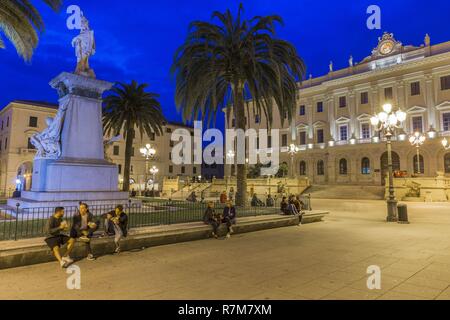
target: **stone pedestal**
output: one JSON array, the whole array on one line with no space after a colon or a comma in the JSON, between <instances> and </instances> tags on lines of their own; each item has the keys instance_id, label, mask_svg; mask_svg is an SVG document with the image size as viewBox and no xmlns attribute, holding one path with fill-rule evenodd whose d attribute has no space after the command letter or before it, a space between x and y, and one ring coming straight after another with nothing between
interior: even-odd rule
<instances>
[{"instance_id":1,"label":"stone pedestal","mask_svg":"<svg viewBox=\"0 0 450 320\"><path fill-rule=\"evenodd\" d=\"M69 73L62 73L49 84L58 91L60 109L63 105L66 110L60 135L61 141L61 156L57 159L36 159L34 162L32 191L22 193L22 199L10 199L7 204L14 207L18 203L24 208L67 206L77 205L79 201L84 201L91 205L128 203L128 192L118 192L118 170L117 166L106 161L104 155L102 116L102 98L103 92L111 88L111 83Z\"/></svg>"}]
</instances>

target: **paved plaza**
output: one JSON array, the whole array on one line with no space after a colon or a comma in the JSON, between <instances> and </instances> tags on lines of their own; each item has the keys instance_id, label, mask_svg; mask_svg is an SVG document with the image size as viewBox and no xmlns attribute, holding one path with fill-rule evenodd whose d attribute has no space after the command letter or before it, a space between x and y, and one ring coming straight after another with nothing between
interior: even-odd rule
<instances>
[{"instance_id":1,"label":"paved plaza","mask_svg":"<svg viewBox=\"0 0 450 320\"><path fill-rule=\"evenodd\" d=\"M118 256L102 256L95 262L81 261L77 263L81 270L81 290L68 290L66 286L67 274L54 263L19 268L0 271L0 299L247 299L450 299L450 204L409 204L410 225L385 224L385 203L381 201L315 200L312 209L323 209L332 211L325 222L238 235L229 240L205 240L146 249L142 251L122 253ZM378 290L367 290L367 268L372 265L381 267L382 289Z\"/></svg>"}]
</instances>

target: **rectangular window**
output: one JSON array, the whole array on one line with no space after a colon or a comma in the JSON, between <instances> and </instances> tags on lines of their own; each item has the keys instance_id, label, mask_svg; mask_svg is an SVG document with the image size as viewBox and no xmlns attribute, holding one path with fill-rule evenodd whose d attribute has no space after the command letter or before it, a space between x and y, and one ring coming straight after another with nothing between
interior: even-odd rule
<instances>
[{"instance_id":1,"label":"rectangular window","mask_svg":"<svg viewBox=\"0 0 450 320\"><path fill-rule=\"evenodd\" d=\"M443 116L443 131L450 131L450 113L444 113Z\"/></svg>"},{"instance_id":2,"label":"rectangular window","mask_svg":"<svg viewBox=\"0 0 450 320\"><path fill-rule=\"evenodd\" d=\"M301 116L305 116L306 112L306 108L305 105L301 105L299 108L299 115Z\"/></svg>"},{"instance_id":3,"label":"rectangular window","mask_svg":"<svg viewBox=\"0 0 450 320\"><path fill-rule=\"evenodd\" d=\"M29 127L36 128L38 127L38 118L36 117L30 116L29 121Z\"/></svg>"},{"instance_id":4,"label":"rectangular window","mask_svg":"<svg viewBox=\"0 0 450 320\"><path fill-rule=\"evenodd\" d=\"M423 133L423 125L422 116L415 116L413 117L412 118L412 129L414 133L417 132Z\"/></svg>"},{"instance_id":5,"label":"rectangular window","mask_svg":"<svg viewBox=\"0 0 450 320\"><path fill-rule=\"evenodd\" d=\"M120 151L120 147L118 146L114 146L113 151L113 155L115 156L119 156Z\"/></svg>"},{"instance_id":6,"label":"rectangular window","mask_svg":"<svg viewBox=\"0 0 450 320\"><path fill-rule=\"evenodd\" d=\"M27 148L30 150L34 150L35 148L35 147L31 142L31 138L28 138L28 143L26 144L28 144Z\"/></svg>"},{"instance_id":7,"label":"rectangular window","mask_svg":"<svg viewBox=\"0 0 450 320\"><path fill-rule=\"evenodd\" d=\"M323 111L323 102L318 102L317 105L317 113L322 113Z\"/></svg>"},{"instance_id":8,"label":"rectangular window","mask_svg":"<svg viewBox=\"0 0 450 320\"><path fill-rule=\"evenodd\" d=\"M122 172L122 166L120 163L118 166L118 171L120 175Z\"/></svg>"},{"instance_id":9,"label":"rectangular window","mask_svg":"<svg viewBox=\"0 0 450 320\"><path fill-rule=\"evenodd\" d=\"M361 138L364 139L369 139L371 138L371 134L370 125L369 123L362 123L361 126Z\"/></svg>"},{"instance_id":10,"label":"rectangular window","mask_svg":"<svg viewBox=\"0 0 450 320\"><path fill-rule=\"evenodd\" d=\"M282 145L280 146L284 147L287 147L288 145L288 136L287 134L283 134L282 137Z\"/></svg>"},{"instance_id":11,"label":"rectangular window","mask_svg":"<svg viewBox=\"0 0 450 320\"><path fill-rule=\"evenodd\" d=\"M339 127L340 139L342 141L347 141L348 139L348 126L346 125L342 125Z\"/></svg>"},{"instance_id":12,"label":"rectangular window","mask_svg":"<svg viewBox=\"0 0 450 320\"><path fill-rule=\"evenodd\" d=\"M306 132L302 131L304 132L300 132L299 135L300 141L300 145L305 145L307 144L306 137Z\"/></svg>"},{"instance_id":13,"label":"rectangular window","mask_svg":"<svg viewBox=\"0 0 450 320\"><path fill-rule=\"evenodd\" d=\"M384 89L385 99L387 101L392 101L393 97L393 88L391 87L389 87Z\"/></svg>"},{"instance_id":14,"label":"rectangular window","mask_svg":"<svg viewBox=\"0 0 450 320\"><path fill-rule=\"evenodd\" d=\"M441 89L442 91L450 89L450 76L444 76L446 77L441 77Z\"/></svg>"},{"instance_id":15,"label":"rectangular window","mask_svg":"<svg viewBox=\"0 0 450 320\"><path fill-rule=\"evenodd\" d=\"M181 173L184 174L185 174L185 168L183 165L181 168Z\"/></svg>"},{"instance_id":16,"label":"rectangular window","mask_svg":"<svg viewBox=\"0 0 450 320\"><path fill-rule=\"evenodd\" d=\"M361 103L362 105L370 103L369 102L369 97L368 92L362 92L361 95Z\"/></svg>"},{"instance_id":17,"label":"rectangular window","mask_svg":"<svg viewBox=\"0 0 450 320\"><path fill-rule=\"evenodd\" d=\"M418 82L415 82L411 83L411 96L416 96L421 94L420 82L416 81Z\"/></svg>"},{"instance_id":18,"label":"rectangular window","mask_svg":"<svg viewBox=\"0 0 450 320\"><path fill-rule=\"evenodd\" d=\"M259 115L255 115L255 124L259 124L260 122L260 116Z\"/></svg>"},{"instance_id":19,"label":"rectangular window","mask_svg":"<svg viewBox=\"0 0 450 320\"><path fill-rule=\"evenodd\" d=\"M316 139L317 143L322 144L320 143L324 143L324 130L322 129L317 129L316 134Z\"/></svg>"},{"instance_id":20,"label":"rectangular window","mask_svg":"<svg viewBox=\"0 0 450 320\"><path fill-rule=\"evenodd\" d=\"M193 174L196 175L197 173L197 169L194 165L193 170Z\"/></svg>"},{"instance_id":21,"label":"rectangular window","mask_svg":"<svg viewBox=\"0 0 450 320\"><path fill-rule=\"evenodd\" d=\"M171 173L172 175L173 171L173 167L171 164L169 167L169 173Z\"/></svg>"},{"instance_id":22,"label":"rectangular window","mask_svg":"<svg viewBox=\"0 0 450 320\"><path fill-rule=\"evenodd\" d=\"M340 97L339 98L339 107L342 108L346 107L347 105L346 97L344 96Z\"/></svg>"}]
</instances>

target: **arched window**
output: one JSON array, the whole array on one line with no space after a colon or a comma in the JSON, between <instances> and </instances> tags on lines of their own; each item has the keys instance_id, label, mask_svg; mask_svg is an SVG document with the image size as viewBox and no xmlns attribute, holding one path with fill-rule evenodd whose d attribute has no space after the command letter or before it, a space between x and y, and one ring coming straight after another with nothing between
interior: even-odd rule
<instances>
[{"instance_id":1,"label":"arched window","mask_svg":"<svg viewBox=\"0 0 450 320\"><path fill-rule=\"evenodd\" d=\"M339 163L339 169L340 175L346 175L348 174L348 170L347 161L346 159L341 159Z\"/></svg>"},{"instance_id":2,"label":"arched window","mask_svg":"<svg viewBox=\"0 0 450 320\"><path fill-rule=\"evenodd\" d=\"M413 159L414 169L414 173L417 174L423 174L424 172L424 159L422 155L420 155L419 160L419 166L418 163L417 155L415 155Z\"/></svg>"},{"instance_id":3,"label":"arched window","mask_svg":"<svg viewBox=\"0 0 450 320\"><path fill-rule=\"evenodd\" d=\"M450 153L447 153L445 156L444 160L445 172L446 174L450 174Z\"/></svg>"},{"instance_id":4,"label":"arched window","mask_svg":"<svg viewBox=\"0 0 450 320\"><path fill-rule=\"evenodd\" d=\"M369 175L371 173L370 160L370 159L366 157L362 159L361 164L361 173L364 175Z\"/></svg>"},{"instance_id":5,"label":"arched window","mask_svg":"<svg viewBox=\"0 0 450 320\"><path fill-rule=\"evenodd\" d=\"M306 162L305 161L301 161L300 164L300 175L302 176L306 176L307 168Z\"/></svg>"},{"instance_id":6,"label":"arched window","mask_svg":"<svg viewBox=\"0 0 450 320\"><path fill-rule=\"evenodd\" d=\"M317 175L319 176L323 176L325 175L324 162L323 160L319 160L317 163Z\"/></svg>"}]
</instances>

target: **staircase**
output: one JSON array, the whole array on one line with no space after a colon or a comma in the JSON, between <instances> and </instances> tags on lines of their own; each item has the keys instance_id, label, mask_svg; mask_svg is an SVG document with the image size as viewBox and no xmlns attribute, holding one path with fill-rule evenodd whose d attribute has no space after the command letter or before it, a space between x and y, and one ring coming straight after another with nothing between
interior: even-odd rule
<instances>
[{"instance_id":1,"label":"staircase","mask_svg":"<svg viewBox=\"0 0 450 320\"><path fill-rule=\"evenodd\" d=\"M305 190L304 194L311 194L311 199L344 199L367 200L383 200L385 196L385 188L381 186L371 186L349 185L315 185Z\"/></svg>"}]
</instances>

